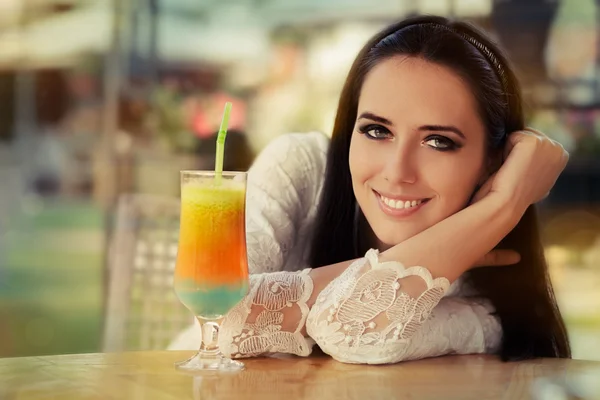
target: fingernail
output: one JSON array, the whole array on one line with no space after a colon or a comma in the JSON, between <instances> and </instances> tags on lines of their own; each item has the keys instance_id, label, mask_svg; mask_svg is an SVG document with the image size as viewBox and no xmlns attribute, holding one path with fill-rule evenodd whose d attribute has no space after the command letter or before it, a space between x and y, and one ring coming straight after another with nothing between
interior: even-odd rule
<instances>
[{"instance_id":1,"label":"fingernail","mask_svg":"<svg viewBox=\"0 0 600 400\"><path fill-rule=\"evenodd\" d=\"M512 258L513 263L518 263L521 259L521 257L519 253L515 252L512 255L511 260Z\"/></svg>"}]
</instances>

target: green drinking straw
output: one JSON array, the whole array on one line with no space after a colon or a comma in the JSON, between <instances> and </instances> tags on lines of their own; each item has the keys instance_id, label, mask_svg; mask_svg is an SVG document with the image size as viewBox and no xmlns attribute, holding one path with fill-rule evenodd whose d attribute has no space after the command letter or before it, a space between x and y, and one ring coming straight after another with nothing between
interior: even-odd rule
<instances>
[{"instance_id":1,"label":"green drinking straw","mask_svg":"<svg viewBox=\"0 0 600 400\"><path fill-rule=\"evenodd\" d=\"M232 104L231 102L226 102L223 115L222 120L219 131L217 137L216 149L215 172L215 180L217 184L220 184L221 179L223 170L224 151L224 147L227 131Z\"/></svg>"}]
</instances>

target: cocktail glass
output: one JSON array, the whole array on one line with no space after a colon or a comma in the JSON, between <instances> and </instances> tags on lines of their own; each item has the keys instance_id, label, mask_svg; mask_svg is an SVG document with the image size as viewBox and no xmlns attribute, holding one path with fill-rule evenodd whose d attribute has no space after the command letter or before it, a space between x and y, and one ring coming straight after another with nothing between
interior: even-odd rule
<instances>
[{"instance_id":1,"label":"cocktail glass","mask_svg":"<svg viewBox=\"0 0 600 400\"><path fill-rule=\"evenodd\" d=\"M243 363L226 357L220 352L218 344L219 324L222 319L248 292L248 272L245 229L245 202L247 173L243 172L223 172L216 176L214 171L181 171L181 214L178 250L174 279L175 292L182 303L196 316L202 331L202 342L198 353L189 359L176 364L177 368L188 371L207 370L222 370L231 371L243 369Z\"/></svg>"}]
</instances>

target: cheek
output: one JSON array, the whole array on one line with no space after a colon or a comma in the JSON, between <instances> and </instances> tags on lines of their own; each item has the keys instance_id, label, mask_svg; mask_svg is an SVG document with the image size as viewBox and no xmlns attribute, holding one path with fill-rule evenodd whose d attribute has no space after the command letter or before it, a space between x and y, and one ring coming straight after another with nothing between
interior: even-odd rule
<instances>
[{"instance_id":1,"label":"cheek","mask_svg":"<svg viewBox=\"0 0 600 400\"><path fill-rule=\"evenodd\" d=\"M449 159L442 162L432 163L433 168L428 168L426 179L429 185L438 195L442 201L448 208L447 213L454 213L466 206L466 202L470 199L479 182L483 172L483 162L481 156L472 155L458 158Z\"/></svg>"},{"instance_id":2,"label":"cheek","mask_svg":"<svg viewBox=\"0 0 600 400\"><path fill-rule=\"evenodd\" d=\"M349 156L349 166L353 184L355 185L364 183L367 180L374 174L375 166L369 160L369 151L368 146L357 134L353 134L350 147Z\"/></svg>"}]
</instances>

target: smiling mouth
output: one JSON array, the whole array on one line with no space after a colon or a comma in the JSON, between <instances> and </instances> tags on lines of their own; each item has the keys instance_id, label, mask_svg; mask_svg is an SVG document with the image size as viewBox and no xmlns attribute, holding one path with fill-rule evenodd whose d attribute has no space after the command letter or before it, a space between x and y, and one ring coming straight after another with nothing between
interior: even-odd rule
<instances>
[{"instance_id":1,"label":"smiling mouth","mask_svg":"<svg viewBox=\"0 0 600 400\"><path fill-rule=\"evenodd\" d=\"M383 212L389 215L398 217L399 216L405 216L413 214L428 202L431 198L427 198L412 200L414 199L393 198L384 196L373 190L373 191L377 198Z\"/></svg>"},{"instance_id":2,"label":"smiling mouth","mask_svg":"<svg viewBox=\"0 0 600 400\"><path fill-rule=\"evenodd\" d=\"M416 200L407 200L399 198L389 198L382 195L375 191L380 200L385 204L391 208L396 209L407 209L418 206L423 203L429 202L429 198L425 198Z\"/></svg>"}]
</instances>

